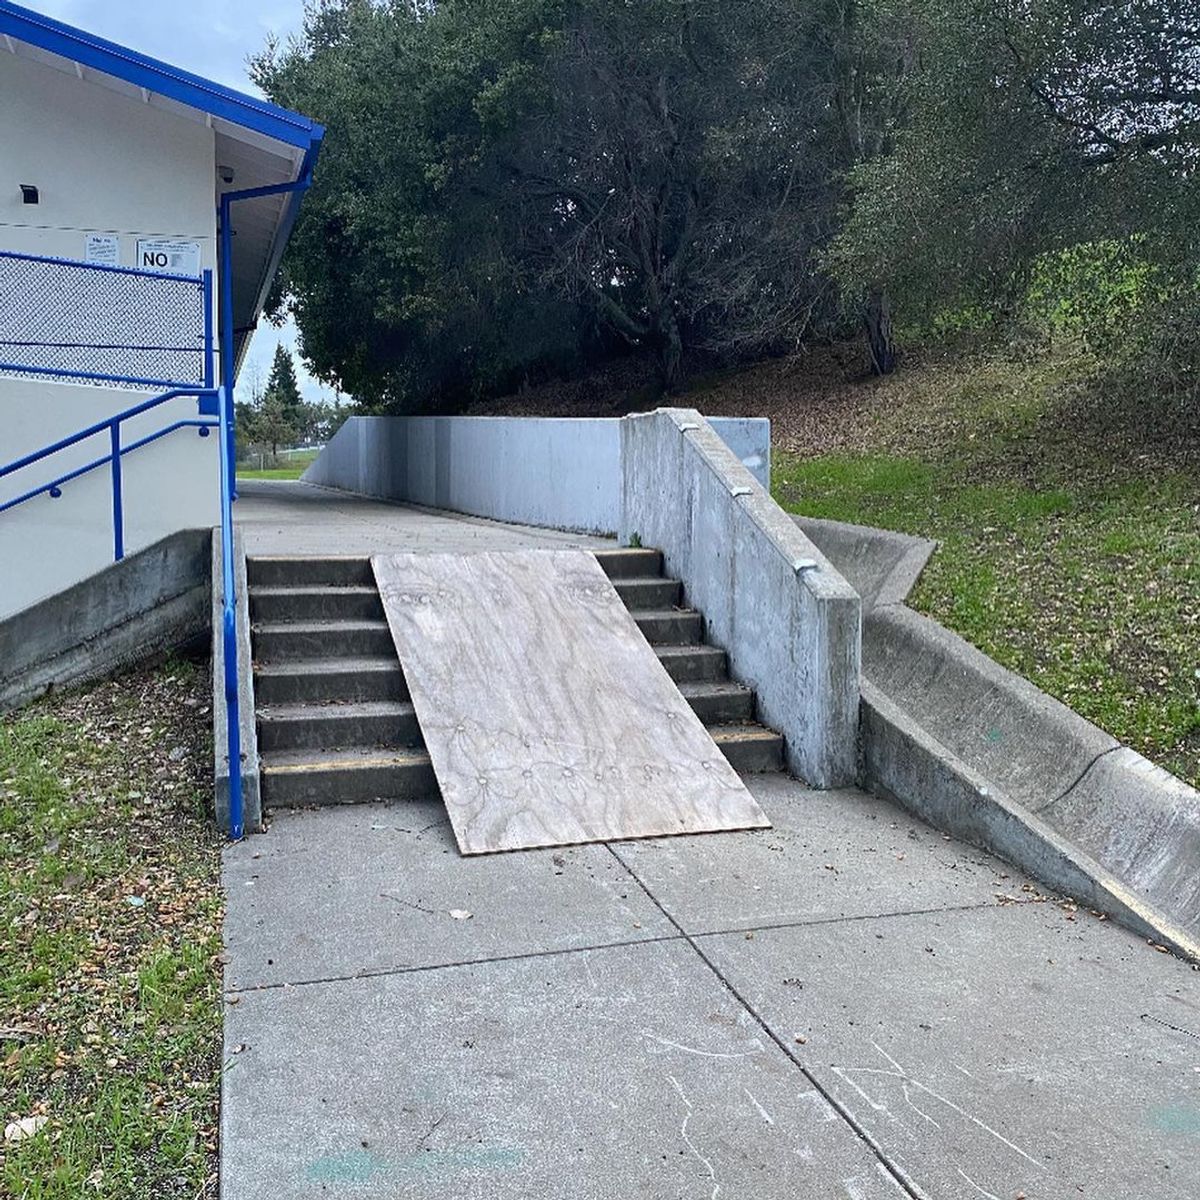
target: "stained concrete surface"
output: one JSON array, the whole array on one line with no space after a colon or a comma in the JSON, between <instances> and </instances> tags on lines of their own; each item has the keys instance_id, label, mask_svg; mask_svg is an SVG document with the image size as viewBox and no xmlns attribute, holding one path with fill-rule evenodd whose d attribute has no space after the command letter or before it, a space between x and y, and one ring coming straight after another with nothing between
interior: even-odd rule
<instances>
[{"instance_id":1,"label":"stained concrete surface","mask_svg":"<svg viewBox=\"0 0 1200 1200\"><path fill-rule=\"evenodd\" d=\"M226 939L230 959L227 987L238 988L428 967L514 955L530 955L676 934L672 925L604 846L577 846L546 853L523 853L461 858L441 801L415 801L407 804L351 806L277 813L266 836L248 839L226 850L224 883L231 897Z\"/></svg>"},{"instance_id":2,"label":"stained concrete surface","mask_svg":"<svg viewBox=\"0 0 1200 1200\"><path fill-rule=\"evenodd\" d=\"M227 851L226 1069L222 1108L223 1200L275 1197L651 1197L990 1198L1164 1200L1195 1195L1200 1173L1200 974L1111 924L1043 899L1009 868L854 792L820 796L786 779L754 779L750 786L778 829L465 860L453 853L436 805L370 806L288 814L260 837ZM392 906L382 886L410 903Z\"/></svg>"},{"instance_id":3,"label":"stained concrete surface","mask_svg":"<svg viewBox=\"0 0 1200 1200\"><path fill-rule=\"evenodd\" d=\"M735 928L755 929L779 924L820 921L995 903L998 895L1028 896L1026 879L989 856L961 847L887 802L854 789L831 792L811 790L782 774L754 779L750 787L774 826L769 832L706 838L676 838L615 844L618 855L654 895L667 914L688 934Z\"/></svg>"},{"instance_id":4,"label":"stained concrete surface","mask_svg":"<svg viewBox=\"0 0 1200 1200\"><path fill-rule=\"evenodd\" d=\"M1195 1198L1200 1186L1200 977L1175 959L1152 951L1124 931L1079 913L1071 920L1055 905L1024 905L765 931L750 942L736 935L700 939L701 948L770 1027L785 1036L807 1038L796 1056L876 1140L886 1155L930 1197L992 1196L1052 1200L1073 1196L1136 1200Z\"/></svg>"},{"instance_id":5,"label":"stained concrete surface","mask_svg":"<svg viewBox=\"0 0 1200 1200\"><path fill-rule=\"evenodd\" d=\"M629 1198L842 1196L863 1200L890 1200L903 1194L874 1157L683 941L477 964L356 981L245 994L227 1018L231 1036L245 1044L229 1072L229 1090L253 1088L260 1114L257 1139L226 1110L222 1171L226 1196L452 1197L456 1200L527 1200L532 1197Z\"/></svg>"}]
</instances>

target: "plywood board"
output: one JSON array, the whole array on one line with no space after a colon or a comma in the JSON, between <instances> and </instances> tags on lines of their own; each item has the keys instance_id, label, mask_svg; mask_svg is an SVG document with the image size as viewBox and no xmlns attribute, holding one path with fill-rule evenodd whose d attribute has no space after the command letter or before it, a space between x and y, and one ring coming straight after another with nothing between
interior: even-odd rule
<instances>
[{"instance_id":1,"label":"plywood board","mask_svg":"<svg viewBox=\"0 0 1200 1200\"><path fill-rule=\"evenodd\" d=\"M767 826L766 818L666 672L593 555L587 551L523 551L468 554L400 554L372 558L387 618L458 844L463 854Z\"/></svg>"}]
</instances>

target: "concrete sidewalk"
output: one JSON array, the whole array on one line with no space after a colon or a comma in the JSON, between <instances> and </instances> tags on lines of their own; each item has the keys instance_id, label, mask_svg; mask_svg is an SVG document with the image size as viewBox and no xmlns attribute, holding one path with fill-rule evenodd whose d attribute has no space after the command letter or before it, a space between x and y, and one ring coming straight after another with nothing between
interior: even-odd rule
<instances>
[{"instance_id":1,"label":"concrete sidewalk","mask_svg":"<svg viewBox=\"0 0 1200 1200\"><path fill-rule=\"evenodd\" d=\"M815 793L781 776L750 781L775 829L461 859L440 804L380 805L280 814L266 834L228 848L226 1059L222 1112L223 1200L305 1197L519 1198L666 1198L887 1197L1166 1200L1200 1193L1200 974L1113 925L1044 898L1000 864L857 792Z\"/></svg>"},{"instance_id":2,"label":"concrete sidewalk","mask_svg":"<svg viewBox=\"0 0 1200 1200\"><path fill-rule=\"evenodd\" d=\"M425 509L337 491L296 481L240 480L234 515L248 555L317 556L360 555L406 551L469 552L485 549L558 548L569 546L600 547L615 545L611 539L510 524L448 511Z\"/></svg>"}]
</instances>

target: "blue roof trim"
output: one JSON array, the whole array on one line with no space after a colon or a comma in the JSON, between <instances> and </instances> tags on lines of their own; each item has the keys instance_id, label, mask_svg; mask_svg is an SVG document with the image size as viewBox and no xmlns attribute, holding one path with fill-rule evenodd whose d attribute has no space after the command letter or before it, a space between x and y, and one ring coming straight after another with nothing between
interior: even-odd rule
<instances>
[{"instance_id":1,"label":"blue roof trim","mask_svg":"<svg viewBox=\"0 0 1200 1200\"><path fill-rule=\"evenodd\" d=\"M324 135L324 127L309 118L180 69L9 2L0 0L0 32L18 41L32 45L96 71L127 82L262 135L307 151L318 146Z\"/></svg>"}]
</instances>

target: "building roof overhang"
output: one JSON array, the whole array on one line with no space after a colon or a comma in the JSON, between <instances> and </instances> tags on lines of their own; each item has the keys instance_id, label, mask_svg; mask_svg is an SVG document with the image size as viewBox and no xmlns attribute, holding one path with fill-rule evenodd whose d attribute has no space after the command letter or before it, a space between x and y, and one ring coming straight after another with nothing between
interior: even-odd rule
<instances>
[{"instance_id":1,"label":"building roof overhang","mask_svg":"<svg viewBox=\"0 0 1200 1200\"><path fill-rule=\"evenodd\" d=\"M238 192L309 180L316 162L324 132L322 125L305 116L199 76L7 1L0 0L0 49L74 75L78 79L128 96L132 100L206 125L214 131L214 206L224 192ZM265 304L285 246L296 219L303 190L244 199L233 207L232 281L236 355L239 361Z\"/></svg>"}]
</instances>

